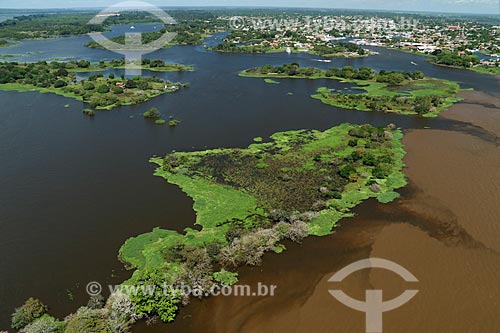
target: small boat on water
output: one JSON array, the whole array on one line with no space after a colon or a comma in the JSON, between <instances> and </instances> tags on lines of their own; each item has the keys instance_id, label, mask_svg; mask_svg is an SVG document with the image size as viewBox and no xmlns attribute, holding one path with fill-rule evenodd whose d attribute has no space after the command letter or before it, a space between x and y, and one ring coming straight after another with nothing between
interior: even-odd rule
<instances>
[{"instance_id":1,"label":"small boat on water","mask_svg":"<svg viewBox=\"0 0 500 333\"><path fill-rule=\"evenodd\" d=\"M291 48L289 47L286 48L286 53L291 54Z\"/></svg>"},{"instance_id":2,"label":"small boat on water","mask_svg":"<svg viewBox=\"0 0 500 333\"><path fill-rule=\"evenodd\" d=\"M135 26L132 25L130 28L131 29L135 29Z\"/></svg>"},{"instance_id":3,"label":"small boat on water","mask_svg":"<svg viewBox=\"0 0 500 333\"><path fill-rule=\"evenodd\" d=\"M326 59L315 59L315 61L321 62L328 63L332 62L332 60Z\"/></svg>"},{"instance_id":4,"label":"small boat on water","mask_svg":"<svg viewBox=\"0 0 500 333\"><path fill-rule=\"evenodd\" d=\"M411 64L417 66L418 66L418 64L412 61Z\"/></svg>"}]
</instances>

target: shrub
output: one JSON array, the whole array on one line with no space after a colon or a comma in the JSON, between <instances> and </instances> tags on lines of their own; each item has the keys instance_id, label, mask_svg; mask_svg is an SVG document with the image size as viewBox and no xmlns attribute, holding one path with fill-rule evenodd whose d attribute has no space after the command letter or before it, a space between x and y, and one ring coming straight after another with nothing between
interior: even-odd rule
<instances>
[{"instance_id":1,"label":"shrub","mask_svg":"<svg viewBox=\"0 0 500 333\"><path fill-rule=\"evenodd\" d=\"M85 84L84 82L83 89L86 90L93 90L95 89L95 85L94 84L90 82L86 82Z\"/></svg>"},{"instance_id":2,"label":"shrub","mask_svg":"<svg viewBox=\"0 0 500 333\"><path fill-rule=\"evenodd\" d=\"M110 323L113 327L113 332L128 332L129 326L135 322L143 317L143 316L135 313L135 304L133 303L128 295L120 291L117 291L110 295L106 304L105 308L108 312Z\"/></svg>"},{"instance_id":3,"label":"shrub","mask_svg":"<svg viewBox=\"0 0 500 333\"><path fill-rule=\"evenodd\" d=\"M356 169L350 165L345 165L341 167L339 171L340 176L341 176L344 178L349 179L351 175L352 174L356 173Z\"/></svg>"},{"instance_id":4,"label":"shrub","mask_svg":"<svg viewBox=\"0 0 500 333\"><path fill-rule=\"evenodd\" d=\"M46 314L41 317L37 319L32 323L28 325L19 331L21 333L62 333L64 324L63 322L58 321L54 318Z\"/></svg>"},{"instance_id":5,"label":"shrub","mask_svg":"<svg viewBox=\"0 0 500 333\"><path fill-rule=\"evenodd\" d=\"M58 80L54 83L54 87L57 88L59 88L67 86L67 83L63 80Z\"/></svg>"},{"instance_id":6,"label":"shrub","mask_svg":"<svg viewBox=\"0 0 500 333\"><path fill-rule=\"evenodd\" d=\"M219 272L217 272L213 273L214 280L225 285L230 286L238 282L238 273L235 273L227 271L223 269Z\"/></svg>"},{"instance_id":7,"label":"shrub","mask_svg":"<svg viewBox=\"0 0 500 333\"><path fill-rule=\"evenodd\" d=\"M123 88L116 86L111 86L111 91L115 94L122 94L124 92Z\"/></svg>"},{"instance_id":8,"label":"shrub","mask_svg":"<svg viewBox=\"0 0 500 333\"><path fill-rule=\"evenodd\" d=\"M242 264L252 265L252 266L261 264L261 259L265 252L272 250L280 239L278 231L271 229L260 229L260 230L244 235L240 239L235 239L232 243L221 250L220 259L222 264L236 267Z\"/></svg>"},{"instance_id":9,"label":"shrub","mask_svg":"<svg viewBox=\"0 0 500 333\"><path fill-rule=\"evenodd\" d=\"M65 319L66 325L64 333L114 333L112 327L112 326L107 317L107 311L103 309L90 309L86 307L81 307L76 313L69 316Z\"/></svg>"},{"instance_id":10,"label":"shrub","mask_svg":"<svg viewBox=\"0 0 500 333\"><path fill-rule=\"evenodd\" d=\"M21 307L16 309L12 316L12 328L16 329L20 329L31 323L36 319L44 315L48 310L46 306L38 300L33 298L29 298Z\"/></svg>"}]
</instances>

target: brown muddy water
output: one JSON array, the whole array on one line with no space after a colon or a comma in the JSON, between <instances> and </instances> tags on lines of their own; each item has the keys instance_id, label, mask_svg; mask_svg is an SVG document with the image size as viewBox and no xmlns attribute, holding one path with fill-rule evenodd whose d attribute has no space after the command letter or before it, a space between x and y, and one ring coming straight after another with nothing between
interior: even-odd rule
<instances>
[{"instance_id":1,"label":"brown muddy water","mask_svg":"<svg viewBox=\"0 0 500 333\"><path fill-rule=\"evenodd\" d=\"M135 327L137 332L364 332L364 313L347 308L328 294L329 289L341 289L353 297L362 300L366 289L383 289L385 300L393 299L407 289L418 289L419 293L407 304L383 315L384 332L500 332L500 289L498 285L500 272L500 152L498 139L500 124L500 99L480 92L466 92L464 96L466 100L445 112L442 116L463 122L489 134L480 136L454 131L425 129L408 131L404 139L407 152L405 171L411 184L403 190L401 198L384 206L371 199L355 209L356 217L344 220L334 234L326 237L310 237L300 245L287 243L287 251L281 254L267 254L261 267L245 268L240 273L240 283L256 287L259 282L277 286L275 297L216 297L194 301L186 308L182 309L175 323L146 328L144 322ZM378 269L358 271L347 278L340 284L327 281L338 270L355 261L369 257L377 257L391 260L405 267L419 279L418 283L407 283L394 273Z\"/></svg>"}]
</instances>

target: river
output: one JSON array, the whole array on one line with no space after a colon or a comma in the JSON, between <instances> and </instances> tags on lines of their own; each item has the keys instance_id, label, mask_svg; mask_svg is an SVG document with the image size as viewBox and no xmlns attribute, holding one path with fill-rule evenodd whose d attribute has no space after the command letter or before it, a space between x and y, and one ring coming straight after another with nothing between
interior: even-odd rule
<instances>
[{"instance_id":1,"label":"river","mask_svg":"<svg viewBox=\"0 0 500 333\"><path fill-rule=\"evenodd\" d=\"M404 129L410 187L404 190L402 199L387 205L366 202L356 209L358 216L343 222L338 231L328 237L307 239L302 245L287 244L288 250L281 255L267 254L262 267L242 269L241 283L263 281L278 285L278 296L261 300L221 297L198 301L182 310L176 322L166 327L175 332L215 331L271 331L279 329L313 327L317 331L353 331L364 326L363 315L341 306L327 294L327 276L355 259L375 255L395 260L419 277L430 274L421 287L422 299L385 316L392 330L412 332L430 331L457 332L461 329L447 330L438 321L436 307L425 308L426 302L447 307L465 299L453 296L465 288L477 301L476 306L446 313L474 318L491 323L490 328L500 329L500 319L485 317L498 307L498 290L492 282L499 273L497 212L491 210L497 200L491 187L498 186L498 133L488 125L498 117L476 124L462 109L474 104L476 113L499 112L498 105L482 105L476 101L459 104L451 114L434 119L344 110L325 105L309 97L319 86L346 87L334 80L281 80L281 85L267 85L262 80L237 77L238 72L249 67L297 62L304 66L368 66L375 69L422 70L426 75L458 81L466 88L473 88L494 100L499 97L499 80L492 76L430 65L424 57L391 50L378 49L379 55L361 59L336 59L330 64L318 62L319 57L303 54L278 54L264 55L220 54L208 51L201 46L177 46L146 56L195 66L196 72L155 74L176 81L189 81L190 88L174 94L163 95L140 105L99 112L91 120L82 115L83 103L52 94L0 92L0 251L2 258L0 269L0 328L8 329L10 312L30 296L39 298L49 305L53 315L63 317L87 302L85 286L90 280L106 284L120 283L130 275L117 260L118 249L126 239L158 226L178 230L193 224L192 201L177 188L152 175L154 166L147 162L152 155L163 155L173 150L186 151L218 147L245 147L257 136L265 137L277 131L304 128L325 129L344 122L384 125L394 123ZM84 48L88 36L31 41L0 49L0 54L14 54L19 61L34 61L53 58L99 60L121 57L109 51ZM359 275L346 290L357 296L368 285L380 286L396 297L401 283L374 274ZM142 118L142 111L157 106L165 116L173 116L183 122L177 127L158 126ZM435 217L450 211L453 217L467 215L467 219L456 218L452 227ZM138 325L137 332L164 332L163 325L145 327ZM470 214L487 210L492 212L475 225ZM416 318L428 326L397 326ZM111 36L127 31L130 27L114 27ZM489 294L469 285L494 287ZM221 33L205 41L208 45L220 41ZM152 25L137 25L137 31L151 31ZM454 237L459 244L451 245L444 240ZM490 249L477 254L468 248ZM459 189L467 195L455 201ZM467 270L458 269L457 263L469 265ZM478 302L494 295L491 302ZM427 207L432 203L437 215ZM485 163L474 162L485 157Z\"/></svg>"}]
</instances>

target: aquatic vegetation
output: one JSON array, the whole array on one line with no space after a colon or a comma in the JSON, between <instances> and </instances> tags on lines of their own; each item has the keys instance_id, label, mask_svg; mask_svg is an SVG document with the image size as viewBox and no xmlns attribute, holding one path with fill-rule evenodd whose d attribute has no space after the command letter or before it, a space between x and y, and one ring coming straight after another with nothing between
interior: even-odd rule
<instances>
[{"instance_id":1,"label":"aquatic vegetation","mask_svg":"<svg viewBox=\"0 0 500 333\"><path fill-rule=\"evenodd\" d=\"M403 114L417 114L427 117L436 117L440 112L462 99L457 97L460 87L457 83L442 79L426 78L421 71L411 72L381 71L377 73L369 68L362 66L359 70L347 65L341 69L333 67L327 70L322 70L315 68L302 68L296 63L275 67L267 65L261 67L243 71L240 76L248 77L320 79L325 78L339 80L346 83L353 83L358 86L352 88L357 90L361 93L346 93L336 90L331 90L325 87L319 88L316 94L310 97L320 100L326 104L343 108L365 111L372 111L393 112Z\"/></svg>"},{"instance_id":2,"label":"aquatic vegetation","mask_svg":"<svg viewBox=\"0 0 500 333\"><path fill-rule=\"evenodd\" d=\"M285 249L280 242L286 239L298 242L309 235L323 236L329 234L341 218L352 216L351 209L367 198L376 198L381 202L388 202L400 196L395 190L406 185L406 179L402 171L404 151L401 144L402 132L391 126L376 128L370 125L344 124L324 131L302 130L276 133L271 136L272 142L254 143L244 149L217 149L194 152L174 152L163 158L152 158L152 162L158 165L155 174L180 187L194 202L193 208L196 213L196 228L186 228L184 233L156 228L151 232L128 239L120 250L119 257L128 267L135 270L131 278L124 285L148 284L150 272L170 284L183 283L207 291L215 282L229 285L237 282L237 268L242 265L259 265L265 252L272 251L279 253ZM171 295L156 301L169 303L169 309L180 306L187 295L179 296L174 289ZM136 304L149 302L146 295L132 298ZM158 308L140 309L143 314L157 314ZM167 322L172 318L168 311Z\"/></svg>"},{"instance_id":3,"label":"aquatic vegetation","mask_svg":"<svg viewBox=\"0 0 500 333\"><path fill-rule=\"evenodd\" d=\"M181 122L180 120L175 119L172 117L170 117L170 119L168 123L169 127L174 127L178 126Z\"/></svg>"},{"instance_id":4,"label":"aquatic vegetation","mask_svg":"<svg viewBox=\"0 0 500 333\"><path fill-rule=\"evenodd\" d=\"M267 78L263 80L265 81L263 82L270 84L280 84L280 82L272 79Z\"/></svg>"},{"instance_id":5,"label":"aquatic vegetation","mask_svg":"<svg viewBox=\"0 0 500 333\"><path fill-rule=\"evenodd\" d=\"M155 122L155 124L160 125L162 125L166 123L166 121L162 119L157 119Z\"/></svg>"}]
</instances>

